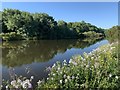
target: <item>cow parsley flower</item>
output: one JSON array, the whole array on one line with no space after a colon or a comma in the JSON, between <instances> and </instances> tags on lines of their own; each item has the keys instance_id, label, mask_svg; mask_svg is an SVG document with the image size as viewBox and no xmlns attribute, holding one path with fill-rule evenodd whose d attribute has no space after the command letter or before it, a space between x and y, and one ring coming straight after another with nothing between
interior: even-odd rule
<instances>
[{"instance_id":1,"label":"cow parsley flower","mask_svg":"<svg viewBox=\"0 0 120 90\"><path fill-rule=\"evenodd\" d=\"M28 79L24 80L26 81L23 81L22 87L25 88L32 88L32 85Z\"/></svg>"},{"instance_id":2,"label":"cow parsley flower","mask_svg":"<svg viewBox=\"0 0 120 90\"><path fill-rule=\"evenodd\" d=\"M66 78L66 75L62 76L65 78Z\"/></svg>"},{"instance_id":3,"label":"cow parsley flower","mask_svg":"<svg viewBox=\"0 0 120 90\"><path fill-rule=\"evenodd\" d=\"M7 84L6 88L7 90L9 86Z\"/></svg>"},{"instance_id":4,"label":"cow parsley flower","mask_svg":"<svg viewBox=\"0 0 120 90\"><path fill-rule=\"evenodd\" d=\"M30 79L34 79L34 75L33 77L32 75Z\"/></svg>"},{"instance_id":5,"label":"cow parsley flower","mask_svg":"<svg viewBox=\"0 0 120 90\"><path fill-rule=\"evenodd\" d=\"M43 82L40 80L36 83L39 85Z\"/></svg>"},{"instance_id":6,"label":"cow parsley flower","mask_svg":"<svg viewBox=\"0 0 120 90\"><path fill-rule=\"evenodd\" d=\"M12 82L11 80L11 84L13 87L16 86L16 82L17 84L16 80L13 80Z\"/></svg>"},{"instance_id":7,"label":"cow parsley flower","mask_svg":"<svg viewBox=\"0 0 120 90\"><path fill-rule=\"evenodd\" d=\"M109 77L112 77L112 74L109 74Z\"/></svg>"},{"instance_id":8,"label":"cow parsley flower","mask_svg":"<svg viewBox=\"0 0 120 90\"><path fill-rule=\"evenodd\" d=\"M69 80L65 79L65 83Z\"/></svg>"},{"instance_id":9,"label":"cow parsley flower","mask_svg":"<svg viewBox=\"0 0 120 90\"><path fill-rule=\"evenodd\" d=\"M71 60L70 58L69 63L72 63L72 59Z\"/></svg>"},{"instance_id":10,"label":"cow parsley flower","mask_svg":"<svg viewBox=\"0 0 120 90\"><path fill-rule=\"evenodd\" d=\"M54 76L55 76L54 72L53 75Z\"/></svg>"},{"instance_id":11,"label":"cow parsley flower","mask_svg":"<svg viewBox=\"0 0 120 90\"><path fill-rule=\"evenodd\" d=\"M66 63L68 61L64 60L63 62Z\"/></svg>"},{"instance_id":12,"label":"cow parsley flower","mask_svg":"<svg viewBox=\"0 0 120 90\"><path fill-rule=\"evenodd\" d=\"M72 76L72 80L73 79L76 77Z\"/></svg>"},{"instance_id":13,"label":"cow parsley flower","mask_svg":"<svg viewBox=\"0 0 120 90\"><path fill-rule=\"evenodd\" d=\"M62 80L60 80L61 85L62 84Z\"/></svg>"},{"instance_id":14,"label":"cow parsley flower","mask_svg":"<svg viewBox=\"0 0 120 90\"><path fill-rule=\"evenodd\" d=\"M118 79L118 76L115 76L116 79Z\"/></svg>"},{"instance_id":15,"label":"cow parsley flower","mask_svg":"<svg viewBox=\"0 0 120 90\"><path fill-rule=\"evenodd\" d=\"M58 70L60 70L60 67L58 67Z\"/></svg>"},{"instance_id":16,"label":"cow parsley flower","mask_svg":"<svg viewBox=\"0 0 120 90\"><path fill-rule=\"evenodd\" d=\"M67 79L70 79L70 76L67 76Z\"/></svg>"},{"instance_id":17,"label":"cow parsley flower","mask_svg":"<svg viewBox=\"0 0 120 90\"><path fill-rule=\"evenodd\" d=\"M54 63L52 67L53 68L57 65Z\"/></svg>"}]
</instances>

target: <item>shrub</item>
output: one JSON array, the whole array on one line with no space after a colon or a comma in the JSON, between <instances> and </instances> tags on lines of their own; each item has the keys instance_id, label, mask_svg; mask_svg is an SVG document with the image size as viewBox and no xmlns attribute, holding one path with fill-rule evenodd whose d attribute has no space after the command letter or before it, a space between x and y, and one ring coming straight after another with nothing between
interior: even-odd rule
<instances>
[{"instance_id":1,"label":"shrub","mask_svg":"<svg viewBox=\"0 0 120 90\"><path fill-rule=\"evenodd\" d=\"M22 35L15 32L12 32L8 33L1 33L0 36L2 39L3 40L7 41L16 40L22 40L23 38L23 36Z\"/></svg>"},{"instance_id":2,"label":"shrub","mask_svg":"<svg viewBox=\"0 0 120 90\"><path fill-rule=\"evenodd\" d=\"M93 31L90 31L82 33L87 37L92 38L98 38L103 37L105 36L101 33L97 33Z\"/></svg>"},{"instance_id":3,"label":"shrub","mask_svg":"<svg viewBox=\"0 0 120 90\"><path fill-rule=\"evenodd\" d=\"M103 46L95 50L94 50L90 53L84 53L84 56L75 56L71 59L70 60L68 64L64 59L64 62L62 63L58 62L52 66L51 71L48 78L47 79L45 83L42 83L38 85L38 90L41 88L53 88L70 89L70 88L77 89L75 88L86 89L100 88L104 89L109 88L115 89L116 88L120 88L118 84L119 79L118 72L118 65L117 48L117 42L115 47L115 44L111 44Z\"/></svg>"}]
</instances>

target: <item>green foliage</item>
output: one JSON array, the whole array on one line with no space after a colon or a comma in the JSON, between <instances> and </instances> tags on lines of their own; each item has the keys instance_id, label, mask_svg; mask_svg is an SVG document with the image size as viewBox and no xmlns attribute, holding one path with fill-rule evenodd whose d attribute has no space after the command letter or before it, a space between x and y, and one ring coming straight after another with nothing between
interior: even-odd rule
<instances>
[{"instance_id":1,"label":"green foliage","mask_svg":"<svg viewBox=\"0 0 120 90\"><path fill-rule=\"evenodd\" d=\"M77 22L70 22L68 23L62 20L58 21L58 22L54 20L54 18L45 13L32 13L21 11L14 9L4 9L2 13L2 32L4 37L1 38L4 40L15 40L11 38L13 36L10 36L12 34L10 33L21 34L21 37L22 35L21 39L64 39L73 38L71 39L78 38L85 38L84 32L92 31L96 33L93 34L101 34L101 36L104 36L104 30L95 26L90 24L91 23L86 23L85 21ZM6 36L8 38L3 38ZM21 38L16 38L16 39L20 39ZM9 33L10 35L8 35Z\"/></svg>"},{"instance_id":2,"label":"green foliage","mask_svg":"<svg viewBox=\"0 0 120 90\"><path fill-rule=\"evenodd\" d=\"M3 33L0 34L0 38L1 38L7 41L8 40L20 40L24 39L21 34L16 33L14 32L10 32L12 33L7 33L3 34Z\"/></svg>"},{"instance_id":3,"label":"green foliage","mask_svg":"<svg viewBox=\"0 0 120 90\"><path fill-rule=\"evenodd\" d=\"M120 39L118 39L120 36L120 26L113 26L113 27L105 31L106 37L110 42L118 41Z\"/></svg>"},{"instance_id":4,"label":"green foliage","mask_svg":"<svg viewBox=\"0 0 120 90\"><path fill-rule=\"evenodd\" d=\"M108 89L108 88L113 89L118 89L120 88L119 83L118 64L117 47L117 43L113 44L109 44L101 47L96 50L95 50L88 54L85 53L83 57L81 56L75 56L71 59L70 60L68 65L65 59L63 63L60 63L58 62L52 66L51 71L48 78L47 78L46 82L45 82L38 84L38 86L37 90L38 90L42 89L40 88L53 89L55 88L60 89L58 88L67 90L72 89Z\"/></svg>"},{"instance_id":5,"label":"green foliage","mask_svg":"<svg viewBox=\"0 0 120 90\"><path fill-rule=\"evenodd\" d=\"M102 33L97 33L93 31L90 31L82 33L88 38L98 38L103 36Z\"/></svg>"}]
</instances>

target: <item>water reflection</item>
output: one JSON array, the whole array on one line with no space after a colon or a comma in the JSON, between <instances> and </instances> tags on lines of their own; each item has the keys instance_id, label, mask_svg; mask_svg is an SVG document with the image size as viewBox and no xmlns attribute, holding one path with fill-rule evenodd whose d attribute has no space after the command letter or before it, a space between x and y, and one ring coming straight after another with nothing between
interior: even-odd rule
<instances>
[{"instance_id":1,"label":"water reflection","mask_svg":"<svg viewBox=\"0 0 120 90\"><path fill-rule=\"evenodd\" d=\"M83 41L79 40L42 40L38 41L21 41L7 42L3 42L2 47L2 59L3 63L2 61L3 66L12 67L20 66L23 65L30 64L34 62L46 62L53 58L53 57L59 53L65 53L67 49L75 48L79 48L84 49L82 48L88 47L93 44L97 42L99 40L91 40L93 41L87 40L81 40Z\"/></svg>"},{"instance_id":2,"label":"water reflection","mask_svg":"<svg viewBox=\"0 0 120 90\"><path fill-rule=\"evenodd\" d=\"M19 76L21 75L25 77L35 76L34 82L38 81L40 79L47 78L48 73L46 70L46 68L50 66L51 67L56 61L60 61L61 62L66 59L67 61L73 56L78 54L82 55L85 52L89 53L91 51L104 44L108 43L108 41L106 40L97 40L89 39L85 39L83 40L49 40L31 41L21 41L7 42L3 42L2 45L2 73L3 79L8 80L9 80L15 77L15 75Z\"/></svg>"}]
</instances>

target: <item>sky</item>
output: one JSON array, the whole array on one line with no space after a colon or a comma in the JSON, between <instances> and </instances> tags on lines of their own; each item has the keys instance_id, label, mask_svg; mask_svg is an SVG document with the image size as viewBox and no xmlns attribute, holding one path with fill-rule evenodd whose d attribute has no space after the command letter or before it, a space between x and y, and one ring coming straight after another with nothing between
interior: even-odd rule
<instances>
[{"instance_id":1,"label":"sky","mask_svg":"<svg viewBox=\"0 0 120 90\"><path fill-rule=\"evenodd\" d=\"M2 11L5 8L18 9L20 10L29 12L34 13L36 12L41 13L46 13L50 15L51 16L53 16L56 21L61 20L63 20L67 22L78 22L84 20L84 21L92 24L98 26L96 27L106 28L104 29L110 28L115 25L118 25L118 3L116 2L3 2L2 5Z\"/></svg>"}]
</instances>

